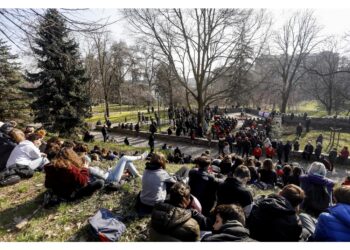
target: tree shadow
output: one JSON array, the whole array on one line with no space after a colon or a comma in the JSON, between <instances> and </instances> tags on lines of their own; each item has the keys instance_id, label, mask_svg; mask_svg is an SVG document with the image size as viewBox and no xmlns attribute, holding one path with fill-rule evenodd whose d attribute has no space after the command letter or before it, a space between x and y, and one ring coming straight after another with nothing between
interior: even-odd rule
<instances>
[{"instance_id":1,"label":"tree shadow","mask_svg":"<svg viewBox=\"0 0 350 250\"><path fill-rule=\"evenodd\" d=\"M39 218L53 213L57 211L57 206L45 209L43 206L43 201L45 192L42 192L34 198L23 203L17 205L13 207L8 208L0 212L0 228L4 230L10 230L14 229L17 224L25 219L30 220L35 218Z\"/></svg>"}]
</instances>

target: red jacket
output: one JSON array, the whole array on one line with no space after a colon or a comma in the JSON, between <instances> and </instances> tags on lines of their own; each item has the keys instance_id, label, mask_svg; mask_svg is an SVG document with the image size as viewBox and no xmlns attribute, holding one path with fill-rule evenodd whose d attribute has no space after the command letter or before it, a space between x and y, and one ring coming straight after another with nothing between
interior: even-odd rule
<instances>
[{"instance_id":1,"label":"red jacket","mask_svg":"<svg viewBox=\"0 0 350 250\"><path fill-rule=\"evenodd\" d=\"M271 147L266 148L266 157L268 157L272 158L275 154L273 147L269 146Z\"/></svg>"},{"instance_id":2,"label":"red jacket","mask_svg":"<svg viewBox=\"0 0 350 250\"><path fill-rule=\"evenodd\" d=\"M64 198L70 198L73 192L87 185L89 178L89 174L88 169L84 168L82 169L78 168L73 165L70 168L56 167L51 164L44 165L45 171L45 187L51 189L57 195Z\"/></svg>"},{"instance_id":3,"label":"red jacket","mask_svg":"<svg viewBox=\"0 0 350 250\"><path fill-rule=\"evenodd\" d=\"M259 147L255 147L253 151L253 157L254 155L257 159L258 158L262 156L262 149Z\"/></svg>"},{"instance_id":4,"label":"red jacket","mask_svg":"<svg viewBox=\"0 0 350 250\"><path fill-rule=\"evenodd\" d=\"M344 159L347 159L349 156L349 152L350 151L346 150L343 149L340 153L340 157Z\"/></svg>"}]
</instances>

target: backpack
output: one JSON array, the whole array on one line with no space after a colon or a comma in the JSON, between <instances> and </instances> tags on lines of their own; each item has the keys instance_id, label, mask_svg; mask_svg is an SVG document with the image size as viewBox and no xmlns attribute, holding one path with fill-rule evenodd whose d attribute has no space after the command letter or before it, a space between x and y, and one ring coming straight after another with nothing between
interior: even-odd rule
<instances>
[{"instance_id":1,"label":"backpack","mask_svg":"<svg viewBox=\"0 0 350 250\"><path fill-rule=\"evenodd\" d=\"M7 162L13 149L14 149L17 144L11 141L8 137L1 133L0 134L0 171L3 171L6 167Z\"/></svg>"},{"instance_id":2,"label":"backpack","mask_svg":"<svg viewBox=\"0 0 350 250\"><path fill-rule=\"evenodd\" d=\"M101 208L96 214L88 219L88 222L90 225L91 232L93 237L98 240L104 242L113 242L118 241L123 233L126 229L125 223L121 222L121 217L114 214L107 209Z\"/></svg>"}]
</instances>

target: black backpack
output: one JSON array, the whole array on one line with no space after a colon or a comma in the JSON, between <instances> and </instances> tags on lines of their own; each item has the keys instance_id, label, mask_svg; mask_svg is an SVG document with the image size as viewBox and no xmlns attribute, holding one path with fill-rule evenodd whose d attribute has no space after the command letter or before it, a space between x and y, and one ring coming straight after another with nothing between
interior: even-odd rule
<instances>
[{"instance_id":1,"label":"black backpack","mask_svg":"<svg viewBox=\"0 0 350 250\"><path fill-rule=\"evenodd\" d=\"M3 171L6 167L7 161L12 151L16 146L17 144L15 143L9 138L5 135L1 133L0 134L0 171Z\"/></svg>"}]
</instances>

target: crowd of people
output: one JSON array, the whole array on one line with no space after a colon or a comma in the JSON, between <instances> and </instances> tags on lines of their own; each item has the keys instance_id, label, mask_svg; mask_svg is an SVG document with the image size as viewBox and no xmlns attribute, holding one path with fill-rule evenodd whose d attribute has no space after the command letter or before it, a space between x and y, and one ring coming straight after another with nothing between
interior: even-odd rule
<instances>
[{"instance_id":1,"label":"crowd of people","mask_svg":"<svg viewBox=\"0 0 350 250\"><path fill-rule=\"evenodd\" d=\"M36 170L45 173L45 186L47 190L45 197L45 204L50 206L62 201L68 202L88 196L103 188L118 190L123 183L131 178L141 178L142 184L134 209L140 217L150 216L149 235L151 241L201 241L205 242L228 241L350 241L350 177L346 178L342 185L336 186L334 181L326 177L327 169L323 161L314 161L305 169L295 162L290 163L288 157L282 159L283 153L290 151L292 147L291 143L284 144L279 141L271 142L264 133L260 133L254 120L249 121L249 126L237 132L234 137L231 133L236 121L230 118L217 118L219 144L222 139L224 146L217 157L212 156L208 150L194 160L190 158L185 162L194 163L193 167L182 166L174 173L168 173L167 168L168 159L173 162L184 163L184 155L177 146L173 154L167 157L161 153L155 151L125 155L96 145L90 150L88 144L78 142L63 140L55 136L47 139L45 130L28 127L23 130L16 128L16 122L5 123L0 128L0 185L4 186L16 183L23 178L30 178ZM114 167L107 169L99 168L97 162L102 161L115 161ZM142 176L133 162L138 160L147 160ZM277 150L278 162L274 162L269 155L269 147ZM269 195L256 195L256 189L271 190ZM260 160L265 150L266 159ZM230 145L230 141L236 144L236 148Z\"/></svg>"}]
</instances>

